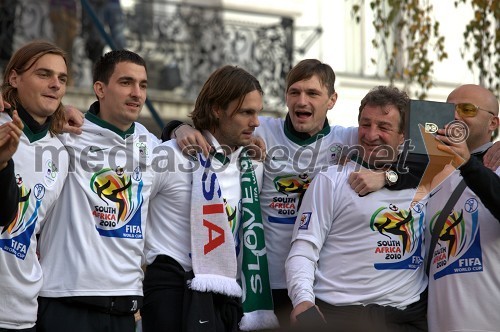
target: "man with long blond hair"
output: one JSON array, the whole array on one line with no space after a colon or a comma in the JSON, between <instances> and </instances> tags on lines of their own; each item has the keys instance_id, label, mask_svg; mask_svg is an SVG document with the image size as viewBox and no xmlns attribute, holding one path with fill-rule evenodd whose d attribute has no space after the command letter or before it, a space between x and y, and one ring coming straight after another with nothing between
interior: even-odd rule
<instances>
[{"instance_id":1,"label":"man with long blond hair","mask_svg":"<svg viewBox=\"0 0 500 332\"><path fill-rule=\"evenodd\" d=\"M0 113L0 197L2 204L0 219L0 260L2 271L0 275L0 297L3 303L0 313L0 331L11 330L34 331L37 315L37 298L43 282L43 275L36 251L38 234L46 221L46 217L61 192L68 170L68 154L55 134L60 133L65 121L62 100L66 90L67 74L66 58L63 51L51 43L43 41L34 41L23 46L14 54L5 68L2 92L3 100L10 105L12 109ZM42 152L48 147L58 152L56 155Z\"/></svg>"}]
</instances>

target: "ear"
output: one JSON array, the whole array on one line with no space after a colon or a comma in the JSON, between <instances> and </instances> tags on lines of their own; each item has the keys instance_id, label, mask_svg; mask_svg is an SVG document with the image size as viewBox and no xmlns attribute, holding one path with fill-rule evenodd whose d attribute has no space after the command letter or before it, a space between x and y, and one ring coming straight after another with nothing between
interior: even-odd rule
<instances>
[{"instance_id":1,"label":"ear","mask_svg":"<svg viewBox=\"0 0 500 332\"><path fill-rule=\"evenodd\" d=\"M338 95L335 91L329 98L328 105L328 110L332 109L336 102L337 101Z\"/></svg>"},{"instance_id":2,"label":"ear","mask_svg":"<svg viewBox=\"0 0 500 332\"><path fill-rule=\"evenodd\" d=\"M213 114L216 119L219 119L222 111L220 107L215 105L213 107L212 105L212 110Z\"/></svg>"},{"instance_id":3,"label":"ear","mask_svg":"<svg viewBox=\"0 0 500 332\"><path fill-rule=\"evenodd\" d=\"M492 132L496 130L499 126L499 121L500 121L498 116L493 116L489 122L488 130Z\"/></svg>"},{"instance_id":4,"label":"ear","mask_svg":"<svg viewBox=\"0 0 500 332\"><path fill-rule=\"evenodd\" d=\"M100 81L96 81L93 86L94 92L98 99L100 100L104 98L104 83Z\"/></svg>"},{"instance_id":5,"label":"ear","mask_svg":"<svg viewBox=\"0 0 500 332\"><path fill-rule=\"evenodd\" d=\"M403 145L404 141L404 132L402 132L397 135L399 135L398 139L399 145Z\"/></svg>"},{"instance_id":6,"label":"ear","mask_svg":"<svg viewBox=\"0 0 500 332\"><path fill-rule=\"evenodd\" d=\"M9 85L15 88L17 88L17 80L19 76L18 76L17 72L13 69L10 73L8 79L8 81Z\"/></svg>"}]
</instances>

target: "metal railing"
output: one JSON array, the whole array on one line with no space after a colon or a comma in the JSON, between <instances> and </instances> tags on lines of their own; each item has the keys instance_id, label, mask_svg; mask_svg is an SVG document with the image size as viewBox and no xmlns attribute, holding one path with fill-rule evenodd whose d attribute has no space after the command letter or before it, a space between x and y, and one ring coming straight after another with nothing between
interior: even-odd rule
<instances>
[{"instance_id":1,"label":"metal railing","mask_svg":"<svg viewBox=\"0 0 500 332\"><path fill-rule=\"evenodd\" d=\"M304 46L294 47L296 37L293 18L284 16L259 14L216 7L201 6L171 1L137 1L132 8L124 9L126 22L124 30L128 49L135 51L145 58L148 65L148 77L150 88L170 91L188 100L194 100L207 76L217 68L225 64L237 65L247 70L258 78L264 90L264 103L267 110L281 110L283 106L286 74L293 64L294 56L302 54L321 33L321 28L315 28L304 41ZM14 0L17 4L15 15L14 49L27 41L42 38L53 40L52 26L48 17L49 8L46 1ZM82 86L91 85L91 63L86 54L84 38L80 35L74 40L72 69L75 84ZM3 41L9 27L5 27L3 17L0 32L0 48L5 47ZM82 0L81 10L86 10L87 0Z\"/></svg>"}]
</instances>

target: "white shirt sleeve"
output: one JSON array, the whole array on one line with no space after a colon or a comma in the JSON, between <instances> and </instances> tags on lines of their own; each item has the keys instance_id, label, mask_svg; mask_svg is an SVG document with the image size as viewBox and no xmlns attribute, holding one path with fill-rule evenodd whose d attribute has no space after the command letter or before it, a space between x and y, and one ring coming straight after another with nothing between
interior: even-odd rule
<instances>
[{"instance_id":1,"label":"white shirt sleeve","mask_svg":"<svg viewBox=\"0 0 500 332\"><path fill-rule=\"evenodd\" d=\"M315 273L319 258L319 254L332 225L333 215L333 204L332 200L333 184L330 178L323 173L318 173L314 179L305 194L294 226L294 230L292 238L292 246L285 266L288 292L294 306L304 301L310 301L314 303L315 298L313 288L315 277Z\"/></svg>"},{"instance_id":2,"label":"white shirt sleeve","mask_svg":"<svg viewBox=\"0 0 500 332\"><path fill-rule=\"evenodd\" d=\"M285 265L288 294L292 301L294 307L300 303L306 301L315 302L315 298L313 290L314 278L316 268L319 255L319 250L310 242L303 240L294 241Z\"/></svg>"}]
</instances>

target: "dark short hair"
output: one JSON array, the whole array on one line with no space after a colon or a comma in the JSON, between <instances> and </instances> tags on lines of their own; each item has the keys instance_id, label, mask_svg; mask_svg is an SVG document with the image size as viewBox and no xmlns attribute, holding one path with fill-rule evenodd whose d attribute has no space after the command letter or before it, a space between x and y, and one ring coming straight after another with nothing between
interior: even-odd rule
<instances>
[{"instance_id":1,"label":"dark short hair","mask_svg":"<svg viewBox=\"0 0 500 332\"><path fill-rule=\"evenodd\" d=\"M134 52L127 50L121 49L123 50L114 50L107 53L101 56L94 66L93 71L93 83L98 81L102 82L107 85L109 82L109 80L113 73L117 64L123 62L130 62L142 66L147 70L146 62L141 56Z\"/></svg>"},{"instance_id":2,"label":"dark short hair","mask_svg":"<svg viewBox=\"0 0 500 332\"><path fill-rule=\"evenodd\" d=\"M41 40L37 40L28 43L21 47L13 54L5 68L4 73L2 89L2 95L4 100L12 105L13 109L16 109L20 103L18 90L10 85L9 80L10 73L14 70L19 74L22 74L29 70L40 58L47 54L52 54L61 56L67 65L66 53L60 48L50 42ZM62 132L62 128L65 122L64 105L61 103L56 110L51 116L51 123L50 130L51 134L58 134Z\"/></svg>"},{"instance_id":3,"label":"dark short hair","mask_svg":"<svg viewBox=\"0 0 500 332\"><path fill-rule=\"evenodd\" d=\"M332 68L327 64L315 59L306 59L301 61L290 70L287 76L286 83L287 81L286 93L291 85L299 81L309 79L315 75L319 78L321 84L326 87L328 91L328 95L331 96L335 91L334 86L336 78L335 74Z\"/></svg>"},{"instance_id":4,"label":"dark short hair","mask_svg":"<svg viewBox=\"0 0 500 332\"><path fill-rule=\"evenodd\" d=\"M255 77L243 69L235 66L226 65L213 72L204 84L196 100L194 108L190 115L194 125L198 130L209 130L217 127L217 120L213 111L216 107L226 110L232 101L238 100L238 105L234 111L238 110L241 106L246 95L251 92L256 90L263 96L263 91L259 82Z\"/></svg>"},{"instance_id":5,"label":"dark short hair","mask_svg":"<svg viewBox=\"0 0 500 332\"><path fill-rule=\"evenodd\" d=\"M380 106L382 107L392 105L396 107L400 113L399 131L401 134L404 130L405 120L405 114L409 106L410 100L407 93L393 86L377 86L369 91L369 92L362 100L359 109L358 122L361 116L361 113L366 105L373 106Z\"/></svg>"}]
</instances>

